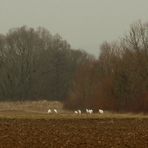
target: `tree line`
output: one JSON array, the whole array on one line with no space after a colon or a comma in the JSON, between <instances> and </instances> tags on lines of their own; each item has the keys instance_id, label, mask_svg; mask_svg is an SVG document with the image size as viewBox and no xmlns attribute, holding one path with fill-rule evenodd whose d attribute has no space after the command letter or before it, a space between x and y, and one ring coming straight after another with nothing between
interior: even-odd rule
<instances>
[{"instance_id":1,"label":"tree line","mask_svg":"<svg viewBox=\"0 0 148 148\"><path fill-rule=\"evenodd\" d=\"M90 60L88 62L81 65L76 72L72 88L69 93L69 98L66 103L64 107L71 108L79 108L83 109L88 108L92 108L97 111L99 107L107 110L122 112L148 112L148 23L143 24L139 21L130 26L129 32L124 36L116 41L110 42L105 42L101 45L99 58Z\"/></svg>"},{"instance_id":2,"label":"tree line","mask_svg":"<svg viewBox=\"0 0 148 148\"><path fill-rule=\"evenodd\" d=\"M98 111L98 107L106 110L117 111L148 112L148 23L143 23L139 22L132 24L128 33L124 36L116 41L110 42L105 41L100 47L100 53L98 58L94 58L93 56L82 50L72 49L69 43L58 34L52 35L47 29L40 27L36 29L24 26L19 28L10 29L7 34L0 34L0 100L5 101L9 100L13 101L18 100L40 100L44 99L51 100L58 100L64 102L64 107L68 109L80 109L91 108Z\"/></svg>"},{"instance_id":3,"label":"tree line","mask_svg":"<svg viewBox=\"0 0 148 148\"><path fill-rule=\"evenodd\" d=\"M36 29L30 28L23 26L24 27L10 29L8 33L4 35L2 33L0 36L0 101L9 100L13 101L18 100L34 100L39 99L56 100L63 101L66 97L71 85L73 78L75 72L78 66L85 62L89 59L89 55L84 51L71 49L70 44L59 35L58 34L52 35L47 29L40 27Z\"/></svg>"}]
</instances>

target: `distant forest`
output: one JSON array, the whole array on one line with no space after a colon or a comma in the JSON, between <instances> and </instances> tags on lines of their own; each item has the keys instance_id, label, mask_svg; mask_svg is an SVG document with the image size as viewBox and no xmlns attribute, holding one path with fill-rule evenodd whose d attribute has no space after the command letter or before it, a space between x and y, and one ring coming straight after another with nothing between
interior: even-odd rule
<instances>
[{"instance_id":1,"label":"distant forest","mask_svg":"<svg viewBox=\"0 0 148 148\"><path fill-rule=\"evenodd\" d=\"M23 26L24 27L10 29L7 34L0 34L0 101L14 101L18 100L22 101L29 100L56 100L64 102L64 107L68 109L80 109L91 108L95 110L100 109L122 112L148 112L148 23L141 23L140 21L131 25L128 33L116 41L110 42L105 41L100 47L100 52L97 59L83 50L80 50L71 48L70 44L59 35L52 35L47 29L40 27L36 29Z\"/></svg>"}]
</instances>

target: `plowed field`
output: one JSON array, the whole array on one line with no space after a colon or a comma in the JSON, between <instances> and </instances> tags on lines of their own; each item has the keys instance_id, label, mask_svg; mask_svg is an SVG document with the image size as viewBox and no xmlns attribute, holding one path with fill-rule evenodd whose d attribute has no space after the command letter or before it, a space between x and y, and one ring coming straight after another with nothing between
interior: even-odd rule
<instances>
[{"instance_id":1,"label":"plowed field","mask_svg":"<svg viewBox=\"0 0 148 148\"><path fill-rule=\"evenodd\" d=\"M148 148L148 119L0 119L0 148Z\"/></svg>"}]
</instances>

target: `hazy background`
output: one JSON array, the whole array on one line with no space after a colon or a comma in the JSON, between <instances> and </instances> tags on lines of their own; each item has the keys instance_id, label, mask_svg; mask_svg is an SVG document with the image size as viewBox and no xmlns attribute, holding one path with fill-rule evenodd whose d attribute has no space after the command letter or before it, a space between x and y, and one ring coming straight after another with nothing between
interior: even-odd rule
<instances>
[{"instance_id":1,"label":"hazy background","mask_svg":"<svg viewBox=\"0 0 148 148\"><path fill-rule=\"evenodd\" d=\"M139 19L141 19L143 22L148 20L148 0L0 0L0 33L6 33L10 28L17 27L24 25L31 27L35 27L42 26L48 29L53 33L58 33L65 39L70 43L73 48L78 48L85 49L88 53L99 54L99 47L101 43L105 40L112 40L116 39L124 34L128 29L130 24L133 23Z\"/></svg>"}]
</instances>

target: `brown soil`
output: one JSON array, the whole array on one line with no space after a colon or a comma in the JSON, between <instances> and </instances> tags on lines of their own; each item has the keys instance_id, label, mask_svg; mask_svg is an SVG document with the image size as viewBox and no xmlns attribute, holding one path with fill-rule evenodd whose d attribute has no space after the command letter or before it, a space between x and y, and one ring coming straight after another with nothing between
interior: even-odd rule
<instances>
[{"instance_id":1,"label":"brown soil","mask_svg":"<svg viewBox=\"0 0 148 148\"><path fill-rule=\"evenodd\" d=\"M148 119L52 119L48 120L42 119L35 120L27 119L0 119L0 148L148 148Z\"/></svg>"}]
</instances>

